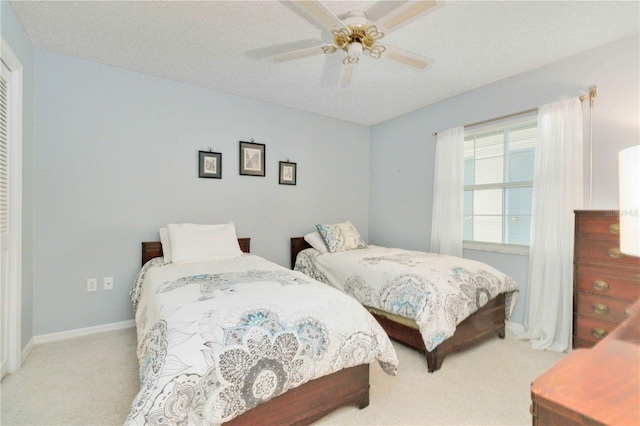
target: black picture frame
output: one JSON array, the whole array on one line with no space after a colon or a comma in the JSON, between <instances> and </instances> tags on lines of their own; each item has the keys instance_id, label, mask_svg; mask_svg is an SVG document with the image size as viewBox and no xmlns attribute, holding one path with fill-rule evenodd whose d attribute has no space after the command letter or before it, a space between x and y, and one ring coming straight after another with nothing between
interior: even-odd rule
<instances>
[{"instance_id":1,"label":"black picture frame","mask_svg":"<svg viewBox=\"0 0 640 426\"><path fill-rule=\"evenodd\" d=\"M239 175L256 176L265 177L265 158L266 148L265 144L250 142L240 141L239 146Z\"/></svg>"},{"instance_id":2,"label":"black picture frame","mask_svg":"<svg viewBox=\"0 0 640 426\"><path fill-rule=\"evenodd\" d=\"M222 179L222 153L207 151L199 151L199 178L211 178Z\"/></svg>"},{"instance_id":3,"label":"black picture frame","mask_svg":"<svg viewBox=\"0 0 640 426\"><path fill-rule=\"evenodd\" d=\"M296 185L297 177L297 163L293 162L285 161L279 161L279 184L284 185Z\"/></svg>"}]
</instances>

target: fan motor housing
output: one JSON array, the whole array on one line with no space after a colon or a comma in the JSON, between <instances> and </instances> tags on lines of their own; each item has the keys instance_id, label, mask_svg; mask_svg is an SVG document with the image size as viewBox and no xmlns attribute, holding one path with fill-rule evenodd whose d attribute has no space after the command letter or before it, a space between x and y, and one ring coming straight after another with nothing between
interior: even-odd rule
<instances>
[{"instance_id":1,"label":"fan motor housing","mask_svg":"<svg viewBox=\"0 0 640 426\"><path fill-rule=\"evenodd\" d=\"M333 30L334 40L335 45L339 48L348 51L348 46L353 43L357 43L361 44L364 50L371 50L378 39L385 35L379 31L375 25L369 26L370 22L363 11L350 11L344 19L346 27L338 30Z\"/></svg>"}]
</instances>

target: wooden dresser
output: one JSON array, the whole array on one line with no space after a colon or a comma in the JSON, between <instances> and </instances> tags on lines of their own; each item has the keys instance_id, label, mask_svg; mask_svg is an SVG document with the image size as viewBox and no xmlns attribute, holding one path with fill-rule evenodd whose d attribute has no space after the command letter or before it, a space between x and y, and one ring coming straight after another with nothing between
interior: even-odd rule
<instances>
[{"instance_id":1,"label":"wooden dresser","mask_svg":"<svg viewBox=\"0 0 640 426\"><path fill-rule=\"evenodd\" d=\"M592 348L574 350L531 383L533 426L582 425L626 425L633 426L640 425L640 301L627 309L629 317L620 324L607 336Z\"/></svg>"},{"instance_id":2,"label":"wooden dresser","mask_svg":"<svg viewBox=\"0 0 640 426\"><path fill-rule=\"evenodd\" d=\"M607 210L603 211L575 211L574 279L573 328L573 348L589 348L609 334L625 317L625 310L640 298L640 258L623 255L619 249L619 218L617 210Z\"/></svg>"}]
</instances>

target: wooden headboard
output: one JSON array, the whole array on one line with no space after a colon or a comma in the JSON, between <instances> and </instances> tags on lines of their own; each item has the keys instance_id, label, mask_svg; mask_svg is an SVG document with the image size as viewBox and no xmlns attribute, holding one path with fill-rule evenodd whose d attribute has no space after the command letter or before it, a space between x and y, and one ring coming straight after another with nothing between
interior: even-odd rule
<instances>
[{"instance_id":1,"label":"wooden headboard","mask_svg":"<svg viewBox=\"0 0 640 426\"><path fill-rule=\"evenodd\" d=\"M163 256L162 246L160 241L154 241L152 242L142 242L142 265L143 265L152 258L159 257ZM250 238L238 238L239 245L242 252L246 253L250 253Z\"/></svg>"},{"instance_id":2,"label":"wooden headboard","mask_svg":"<svg viewBox=\"0 0 640 426\"><path fill-rule=\"evenodd\" d=\"M296 259L299 252L307 248L311 248L310 244L306 242L303 237L292 237L290 242L291 256L291 269L294 269Z\"/></svg>"}]
</instances>

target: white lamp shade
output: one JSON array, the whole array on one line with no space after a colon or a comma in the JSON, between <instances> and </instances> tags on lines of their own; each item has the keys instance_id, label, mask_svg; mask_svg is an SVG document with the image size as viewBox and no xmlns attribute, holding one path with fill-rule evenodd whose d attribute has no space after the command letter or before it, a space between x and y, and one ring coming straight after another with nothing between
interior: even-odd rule
<instances>
[{"instance_id":1,"label":"white lamp shade","mask_svg":"<svg viewBox=\"0 0 640 426\"><path fill-rule=\"evenodd\" d=\"M636 145L619 151L619 194L620 216L620 249L622 253L634 256L640 256L640 145Z\"/></svg>"},{"instance_id":2,"label":"white lamp shade","mask_svg":"<svg viewBox=\"0 0 640 426\"><path fill-rule=\"evenodd\" d=\"M353 42L348 45L347 49L348 55L353 57L356 58L360 56L362 54L363 50L362 44L357 42Z\"/></svg>"}]
</instances>

